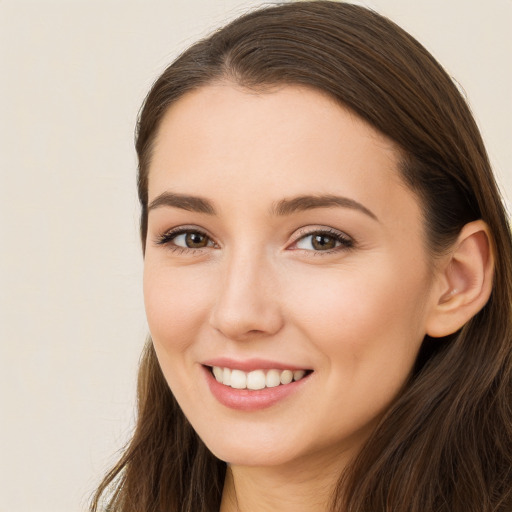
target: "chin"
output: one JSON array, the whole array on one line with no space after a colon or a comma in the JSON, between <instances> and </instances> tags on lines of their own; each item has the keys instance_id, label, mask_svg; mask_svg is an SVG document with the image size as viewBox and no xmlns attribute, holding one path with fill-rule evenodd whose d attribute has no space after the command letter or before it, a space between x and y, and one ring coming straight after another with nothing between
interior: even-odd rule
<instances>
[{"instance_id":1,"label":"chin","mask_svg":"<svg viewBox=\"0 0 512 512\"><path fill-rule=\"evenodd\" d=\"M267 439L261 435L252 439L246 436L241 436L231 435L221 439L212 439L208 436L201 438L209 450L218 458L231 465L240 466L277 466L285 464L293 460L299 455L293 446L285 445L282 440L271 439Z\"/></svg>"}]
</instances>

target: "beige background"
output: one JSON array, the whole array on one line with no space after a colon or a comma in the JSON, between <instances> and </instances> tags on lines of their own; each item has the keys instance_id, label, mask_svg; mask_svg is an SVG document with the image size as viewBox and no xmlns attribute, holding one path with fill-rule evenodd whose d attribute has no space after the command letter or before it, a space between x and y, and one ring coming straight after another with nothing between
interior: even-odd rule
<instances>
[{"instance_id":1,"label":"beige background","mask_svg":"<svg viewBox=\"0 0 512 512\"><path fill-rule=\"evenodd\" d=\"M71 512L84 510L88 495L127 437L132 423L137 360L146 332L141 291L141 257L138 244L133 129L138 107L153 80L177 52L201 35L259 2L236 0L169 0L165 1L95 0L0 0L0 250L0 512ZM494 166L509 199L512 195L512 0L376 0L366 3L394 19L427 46L463 86L484 135Z\"/></svg>"}]
</instances>

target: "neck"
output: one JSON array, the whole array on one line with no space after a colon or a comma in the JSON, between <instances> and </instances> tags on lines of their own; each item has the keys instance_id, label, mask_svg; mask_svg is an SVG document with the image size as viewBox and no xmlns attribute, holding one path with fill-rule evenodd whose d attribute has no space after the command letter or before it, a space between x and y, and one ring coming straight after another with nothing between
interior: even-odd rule
<instances>
[{"instance_id":1,"label":"neck","mask_svg":"<svg viewBox=\"0 0 512 512\"><path fill-rule=\"evenodd\" d=\"M335 460L318 462L313 468L309 462L308 468L298 460L286 467L279 466L261 467L253 467L229 465L224 487L220 512L274 512L278 510L282 512L324 512L329 509L332 495L340 476L348 461L340 461L339 456Z\"/></svg>"}]
</instances>

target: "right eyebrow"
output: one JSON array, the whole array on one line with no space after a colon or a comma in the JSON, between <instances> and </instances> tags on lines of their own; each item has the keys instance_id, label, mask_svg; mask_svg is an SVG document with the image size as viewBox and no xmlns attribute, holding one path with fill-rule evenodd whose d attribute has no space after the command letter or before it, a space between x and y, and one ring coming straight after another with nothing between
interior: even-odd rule
<instances>
[{"instance_id":1,"label":"right eyebrow","mask_svg":"<svg viewBox=\"0 0 512 512\"><path fill-rule=\"evenodd\" d=\"M203 198L175 193L168 192L164 192L158 196L148 205L148 212L154 209L162 207L172 207L194 212L203 213L209 215L217 215L211 202Z\"/></svg>"},{"instance_id":2,"label":"right eyebrow","mask_svg":"<svg viewBox=\"0 0 512 512\"><path fill-rule=\"evenodd\" d=\"M348 208L360 211L374 220L378 221L377 216L371 211L360 203L350 198L333 195L314 196L312 195L305 195L288 199L284 199L273 205L271 212L275 215L283 216L292 214L297 211L304 211L319 208L326 208L339 207Z\"/></svg>"}]
</instances>

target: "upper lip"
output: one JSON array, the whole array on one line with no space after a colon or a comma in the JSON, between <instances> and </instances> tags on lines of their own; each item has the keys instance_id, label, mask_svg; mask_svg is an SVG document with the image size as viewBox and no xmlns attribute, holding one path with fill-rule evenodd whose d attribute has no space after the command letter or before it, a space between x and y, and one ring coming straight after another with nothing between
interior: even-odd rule
<instances>
[{"instance_id":1,"label":"upper lip","mask_svg":"<svg viewBox=\"0 0 512 512\"><path fill-rule=\"evenodd\" d=\"M223 368L238 369L247 372L260 369L265 370L275 369L280 370L305 370L310 369L306 366L299 366L292 364L257 358L253 358L242 360L238 360L226 357L219 357L217 358L213 358L202 362L203 365L212 367L215 366Z\"/></svg>"}]
</instances>

